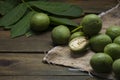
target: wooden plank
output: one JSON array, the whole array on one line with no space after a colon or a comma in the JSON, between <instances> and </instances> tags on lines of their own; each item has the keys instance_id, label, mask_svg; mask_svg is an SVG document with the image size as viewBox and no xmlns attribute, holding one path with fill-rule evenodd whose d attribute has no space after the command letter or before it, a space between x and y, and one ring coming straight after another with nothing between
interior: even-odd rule
<instances>
[{"instance_id":1,"label":"wooden plank","mask_svg":"<svg viewBox=\"0 0 120 80\"><path fill-rule=\"evenodd\" d=\"M73 71L69 70L69 68L59 66L55 66L54 64L54 66L50 64L46 64L42 62L42 60L45 54L29 54L29 55L26 53L23 54L19 53L18 54L10 53L12 54L8 53L0 53L0 75L20 75L18 76L23 75L33 75L31 76L36 75L89 75L86 73L84 73L80 71Z\"/></svg>"},{"instance_id":2,"label":"wooden plank","mask_svg":"<svg viewBox=\"0 0 120 80\"><path fill-rule=\"evenodd\" d=\"M6 32L4 29L0 28L0 39L5 38L9 39L10 37L10 31L7 30Z\"/></svg>"},{"instance_id":3,"label":"wooden plank","mask_svg":"<svg viewBox=\"0 0 120 80\"><path fill-rule=\"evenodd\" d=\"M98 80L98 79L95 79L95 78L90 78L89 76L0 76L0 80ZM101 80L104 80L104 79L101 79ZM100 79L99 80L100 80Z\"/></svg>"},{"instance_id":4,"label":"wooden plank","mask_svg":"<svg viewBox=\"0 0 120 80\"><path fill-rule=\"evenodd\" d=\"M53 1L56 2L54 1L59 2L57 1L61 2L74 4L79 6L83 9L85 13L99 13L107 10L115 6L118 2L117 0L103 0L105 1L97 0L51 0L49 1Z\"/></svg>"},{"instance_id":5,"label":"wooden plank","mask_svg":"<svg viewBox=\"0 0 120 80\"><path fill-rule=\"evenodd\" d=\"M45 52L51 49L52 48L51 33L49 32L47 32L39 35L35 35L32 37L27 38L25 37L21 37L13 39L12 40L9 36L8 38L8 33L0 33L2 36L2 34L6 36L7 37L1 37L0 40L0 52L44 52L45 50Z\"/></svg>"}]
</instances>

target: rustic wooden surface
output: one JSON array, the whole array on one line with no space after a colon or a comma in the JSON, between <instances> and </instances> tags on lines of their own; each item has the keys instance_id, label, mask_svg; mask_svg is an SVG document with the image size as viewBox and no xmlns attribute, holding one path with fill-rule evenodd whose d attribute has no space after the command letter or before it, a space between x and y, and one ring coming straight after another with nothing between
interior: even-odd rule
<instances>
[{"instance_id":1,"label":"rustic wooden surface","mask_svg":"<svg viewBox=\"0 0 120 80\"><path fill-rule=\"evenodd\" d=\"M51 32L45 32L45 33L27 38L23 36L24 37L21 37L13 39L10 38L10 32L8 31L6 31L1 28L0 29L0 80L74 80L93 80L93 78L92 78L86 73L78 71L70 71L69 68L61 66L59 66L48 64L43 63L42 60L48 50L49 50L53 47L52 44L50 33ZM111 8L117 4L117 0L103 0L105 1L99 0L49 0L52 1L58 1L69 2L69 3L78 5L82 8L84 9L85 13L99 13L107 10ZM94 78L94 80L104 80L102 79Z\"/></svg>"}]
</instances>

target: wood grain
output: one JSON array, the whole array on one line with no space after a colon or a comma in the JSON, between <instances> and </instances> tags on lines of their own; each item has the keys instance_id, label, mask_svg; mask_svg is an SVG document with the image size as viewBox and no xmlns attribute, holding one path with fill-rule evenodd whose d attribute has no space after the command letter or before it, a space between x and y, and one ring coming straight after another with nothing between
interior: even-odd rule
<instances>
[{"instance_id":1,"label":"wood grain","mask_svg":"<svg viewBox=\"0 0 120 80\"><path fill-rule=\"evenodd\" d=\"M1 27L0 29L0 39L5 38L9 39L10 37L10 31L4 31Z\"/></svg>"},{"instance_id":2,"label":"wood grain","mask_svg":"<svg viewBox=\"0 0 120 80\"><path fill-rule=\"evenodd\" d=\"M42 60L45 54L35 54L33 53L28 55L27 53L22 54L20 53L17 54L11 53L12 54L8 53L0 53L0 75L15 75L13 76L18 75L16 76L20 75L18 76L23 75L32 75L30 76L37 75L35 76L44 75L89 75L85 73L81 73L80 71L72 71L65 67L57 66L49 64L46 64L42 62Z\"/></svg>"},{"instance_id":3,"label":"wood grain","mask_svg":"<svg viewBox=\"0 0 120 80\"><path fill-rule=\"evenodd\" d=\"M31 37L28 38L24 37L14 38L16 39L7 38L7 33L6 34L4 33L0 33L2 36L2 34L6 36L6 37L4 37L0 38L0 52L45 52L52 48L53 46L52 47L51 33L49 32L47 32L45 33Z\"/></svg>"},{"instance_id":4,"label":"wood grain","mask_svg":"<svg viewBox=\"0 0 120 80\"><path fill-rule=\"evenodd\" d=\"M91 78L88 76L6 76L8 77L4 76L0 76L0 80L101 80L99 79ZM103 80L105 79L100 79Z\"/></svg>"}]
</instances>

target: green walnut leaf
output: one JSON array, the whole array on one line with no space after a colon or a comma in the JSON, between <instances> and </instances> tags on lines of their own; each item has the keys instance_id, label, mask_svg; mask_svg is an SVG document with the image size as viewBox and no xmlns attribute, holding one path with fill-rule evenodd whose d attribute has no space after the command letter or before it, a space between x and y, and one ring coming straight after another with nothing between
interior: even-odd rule
<instances>
[{"instance_id":1,"label":"green walnut leaf","mask_svg":"<svg viewBox=\"0 0 120 80\"><path fill-rule=\"evenodd\" d=\"M67 17L71 17L74 18L79 17L83 14L83 10L79 7L78 6L65 3L56 2L52 2L46 1L48 2L42 1L32 1L28 3L30 5L44 11L55 15Z\"/></svg>"},{"instance_id":2,"label":"green walnut leaf","mask_svg":"<svg viewBox=\"0 0 120 80\"><path fill-rule=\"evenodd\" d=\"M51 24L59 25L63 24L64 25L76 26L80 26L78 24L69 19L65 18L61 18L57 17L49 16L51 21Z\"/></svg>"},{"instance_id":3,"label":"green walnut leaf","mask_svg":"<svg viewBox=\"0 0 120 80\"><path fill-rule=\"evenodd\" d=\"M30 19L33 14L34 14L34 12L30 12L18 22L14 25L12 26L11 33L11 37L13 38L24 35L27 31L28 32L29 29L30 31Z\"/></svg>"},{"instance_id":4,"label":"green walnut leaf","mask_svg":"<svg viewBox=\"0 0 120 80\"><path fill-rule=\"evenodd\" d=\"M3 15L4 15L14 8L19 2L19 0L1 0L0 3L0 14Z\"/></svg>"},{"instance_id":5,"label":"green walnut leaf","mask_svg":"<svg viewBox=\"0 0 120 80\"><path fill-rule=\"evenodd\" d=\"M18 21L25 13L27 9L26 4L25 6L22 2L22 4L20 4L8 13L0 19L0 26L5 26L3 27L7 26L7 29L9 25L11 25ZM11 27L12 26L10 26L10 27Z\"/></svg>"}]
</instances>

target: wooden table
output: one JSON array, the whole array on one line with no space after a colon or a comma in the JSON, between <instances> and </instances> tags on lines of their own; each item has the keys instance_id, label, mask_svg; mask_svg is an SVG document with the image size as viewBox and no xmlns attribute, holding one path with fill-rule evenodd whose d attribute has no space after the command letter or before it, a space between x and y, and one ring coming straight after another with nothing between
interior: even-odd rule
<instances>
[{"instance_id":1,"label":"wooden table","mask_svg":"<svg viewBox=\"0 0 120 80\"><path fill-rule=\"evenodd\" d=\"M42 34L38 35L35 35L31 37L27 38L23 36L24 37L21 37L13 39L10 38L10 32L8 31L6 31L1 28L0 29L0 80L93 80L87 73L85 73L78 71L70 71L68 67L59 66L55 65L47 64L43 63L42 60L45 55L45 53L53 47L51 44L52 43L50 35L50 32L46 32ZM107 10L111 8L117 4L117 0L79 0L58 0L61 1L72 3L80 6L84 9L85 13L99 13ZM50 0L53 1L59 1L57 0ZM96 77L94 80L98 80ZM103 80L104 79L99 79L99 80Z\"/></svg>"}]
</instances>

